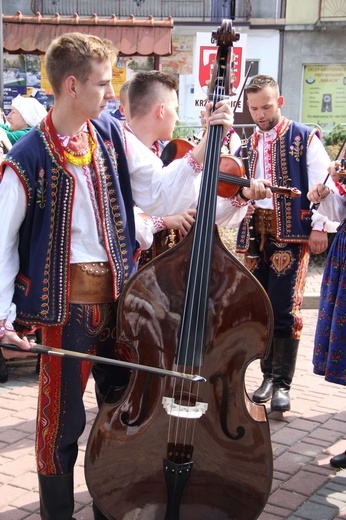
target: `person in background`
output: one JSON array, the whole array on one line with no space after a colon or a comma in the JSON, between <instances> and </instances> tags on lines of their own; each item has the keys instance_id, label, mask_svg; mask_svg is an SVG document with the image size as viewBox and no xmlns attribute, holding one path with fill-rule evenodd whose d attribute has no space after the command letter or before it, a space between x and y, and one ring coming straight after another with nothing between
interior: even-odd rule
<instances>
[{"instance_id":1,"label":"person in background","mask_svg":"<svg viewBox=\"0 0 346 520\"><path fill-rule=\"evenodd\" d=\"M42 327L42 344L84 353L90 353L115 359L118 355L114 339L116 335L117 300L124 286L137 269L138 242L135 237L133 203L137 204L148 214L161 215L185 211L197 198L206 144L206 138L185 157L170 164L163 173L162 163L130 132L126 132L116 119L105 110L109 99L113 99L112 66L117 56L112 42L90 35L72 32L52 40L45 54L45 69L54 94L54 106L40 124L15 144L1 165L0 178L0 219L2 223L0 238L0 343L17 345L20 349L17 356L30 354L31 343L12 329L14 318L25 328ZM129 370L115 366L111 372L101 369L111 366L82 362L78 359L42 355L39 377L38 409L35 452L39 484L41 518L45 520L72 520L74 507L74 468L78 453L78 440L85 428L85 412L83 395L91 370L94 376L98 403L106 395L111 386L125 389L129 379ZM208 124L222 126L225 136L232 124L233 118L229 100L217 102ZM267 191L262 183L254 183L245 192L250 198L255 194L265 196ZM95 519L105 519L105 515L94 505ZM4 357L13 357L13 351L3 348Z\"/></svg>"},{"instance_id":2,"label":"person in background","mask_svg":"<svg viewBox=\"0 0 346 520\"><path fill-rule=\"evenodd\" d=\"M3 109L0 106L0 126L2 125L6 125L6 126L8 125L8 121L5 113Z\"/></svg>"},{"instance_id":3,"label":"person in background","mask_svg":"<svg viewBox=\"0 0 346 520\"><path fill-rule=\"evenodd\" d=\"M128 80L121 85L119 93L119 100L120 102L117 110L113 113L112 112L112 116L119 120L119 121L124 122L127 120L127 114L128 96L129 80Z\"/></svg>"},{"instance_id":4,"label":"person in background","mask_svg":"<svg viewBox=\"0 0 346 520\"><path fill-rule=\"evenodd\" d=\"M176 93L178 86L177 80L173 75L158 71L144 71L138 73L126 84L126 88L123 92L123 100L122 107L126 119L125 130L132 133L145 145L151 150L155 156L160 157L162 148L161 143L171 139L175 125L178 120L177 110L178 102ZM160 217L147 215L139 207L135 207L135 212L149 227L153 237L153 246L141 253L139 265L143 266L159 254L172 247L183 237L187 234L194 222L196 209L189 209L180 214Z\"/></svg>"},{"instance_id":5,"label":"person in background","mask_svg":"<svg viewBox=\"0 0 346 520\"><path fill-rule=\"evenodd\" d=\"M241 146L241 140L234 128L231 128L228 134L223 140L221 151L222 154L230 155L234 155ZM201 139L204 135L207 127L206 112L205 110L201 110L200 115L200 120L202 129L197 136L197 139Z\"/></svg>"},{"instance_id":6,"label":"person in background","mask_svg":"<svg viewBox=\"0 0 346 520\"><path fill-rule=\"evenodd\" d=\"M155 161L160 164L159 158L161 153L159 141L170 141L178 118L178 102L177 91L178 85L175 76L159 71L140 71L131 80L128 87L128 101L125 105L125 110L127 121L125 125L126 132L135 135L143 145L143 154L149 151L156 156ZM172 247L189 232L194 222L196 213L196 203L191 208L180 214L160 217L156 216L149 216L143 212L139 214L150 224L154 237L153 247L141 253L140 266L144 265L159 254ZM216 223L220 225L238 225L246 212L246 202L238 196L234 196L231 200L218 198L216 219ZM250 198L258 196L255 185L253 188L246 188Z\"/></svg>"},{"instance_id":7,"label":"person in background","mask_svg":"<svg viewBox=\"0 0 346 520\"><path fill-rule=\"evenodd\" d=\"M34 127L46 116L47 112L42 104L37 99L19 95L12 100L11 110L7 117L8 124L0 124L0 140L3 144L6 150L9 151L15 143Z\"/></svg>"},{"instance_id":8,"label":"person in background","mask_svg":"<svg viewBox=\"0 0 346 520\"><path fill-rule=\"evenodd\" d=\"M346 382L346 350L345 346L346 328L346 266L345 262L346 254L346 186L340 177L341 161L330 163L329 171L332 182L318 184L312 187L308 193L308 199L318 208L313 210L313 220L318 221L326 232L337 232L329 249L323 272L317 324L315 334L313 357L313 372L324 377L326 381L345 386ZM346 468L346 451L331 458L330 463L333 468Z\"/></svg>"},{"instance_id":9,"label":"person in background","mask_svg":"<svg viewBox=\"0 0 346 520\"><path fill-rule=\"evenodd\" d=\"M290 397L289 393L294 375L300 337L303 324L300 311L310 252L321 253L327 248L328 243L327 234L319 227L311 224L310 204L307 195L309 187L325 179L330 159L322 144L318 131L309 127L288 119L280 114L285 99L280 94L278 83L271 77L266 75L255 75L245 88L249 110L253 120L257 126L253 135L248 139L249 167L251 178L265 178L274 186L292 186L301 191L301 197L289 198L275 194L269 199L258 201L255 206L254 223L258 255L257 259L246 257L246 265L265 289L271 302L274 314L274 331L273 340L269 356L261 361L261 367L263 374L263 382L253 395L253 400L259 404L271 400L271 410L282 412L290 410ZM249 229L245 220L238 233L237 251L247 254L249 246Z\"/></svg>"},{"instance_id":10,"label":"person in background","mask_svg":"<svg viewBox=\"0 0 346 520\"><path fill-rule=\"evenodd\" d=\"M6 115L3 109L0 106L0 128L2 125L6 125L6 129L8 127L8 123ZM8 150L2 142L0 140L0 165L2 161ZM1 365L0 368L0 382L2 382L1 379Z\"/></svg>"}]
</instances>

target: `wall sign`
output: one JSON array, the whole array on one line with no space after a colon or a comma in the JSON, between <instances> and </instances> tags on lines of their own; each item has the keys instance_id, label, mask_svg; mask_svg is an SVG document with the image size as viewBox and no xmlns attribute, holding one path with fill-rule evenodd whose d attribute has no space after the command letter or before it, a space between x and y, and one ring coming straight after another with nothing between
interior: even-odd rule
<instances>
[{"instance_id":1,"label":"wall sign","mask_svg":"<svg viewBox=\"0 0 346 520\"><path fill-rule=\"evenodd\" d=\"M302 123L316 123L326 131L337 125L346 122L346 64L332 64L330 65L307 65L304 67L303 90L302 112L301 119Z\"/></svg>"}]
</instances>

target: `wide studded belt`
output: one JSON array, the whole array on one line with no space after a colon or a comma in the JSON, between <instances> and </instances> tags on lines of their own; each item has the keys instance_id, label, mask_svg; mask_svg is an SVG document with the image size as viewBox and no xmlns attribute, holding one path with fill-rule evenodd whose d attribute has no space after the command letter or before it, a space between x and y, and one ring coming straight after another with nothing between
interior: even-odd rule
<instances>
[{"instance_id":1,"label":"wide studded belt","mask_svg":"<svg viewBox=\"0 0 346 520\"><path fill-rule=\"evenodd\" d=\"M255 208L255 215L254 219L255 225L255 233L260 235L265 234L276 234L276 230L275 211L261 208Z\"/></svg>"},{"instance_id":2,"label":"wide studded belt","mask_svg":"<svg viewBox=\"0 0 346 520\"><path fill-rule=\"evenodd\" d=\"M260 235L261 238L260 247L261 252L267 235L276 235L277 226L276 225L275 214L274 210L260 208L256 208L254 215L254 228L256 236Z\"/></svg>"},{"instance_id":3,"label":"wide studded belt","mask_svg":"<svg viewBox=\"0 0 346 520\"><path fill-rule=\"evenodd\" d=\"M115 301L113 293L113 278L111 270L107 262L94 262L90 263L86 263L70 264L70 303L79 304L106 303Z\"/></svg>"}]
</instances>

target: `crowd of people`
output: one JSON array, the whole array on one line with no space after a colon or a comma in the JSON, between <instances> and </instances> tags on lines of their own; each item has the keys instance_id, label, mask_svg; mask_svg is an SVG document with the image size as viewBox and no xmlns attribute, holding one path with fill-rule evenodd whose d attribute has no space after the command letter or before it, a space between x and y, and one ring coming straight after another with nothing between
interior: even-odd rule
<instances>
[{"instance_id":1,"label":"crowd of people","mask_svg":"<svg viewBox=\"0 0 346 520\"><path fill-rule=\"evenodd\" d=\"M44 345L117 359L114 340L117 323L117 299L129 279L142 265L183 239L194 224L208 132L213 125L222 126L222 145L232 154L240 155L240 141L233 129L233 113L229 100L218 101L214 108L208 102L204 115L206 128L198 144L163 168L161 159L162 143L170 141L178 118L177 82L173 75L157 71L140 71L121 88L119 112L115 117L106 110L108 100L113 99L112 68L117 53L110 41L78 33L61 35L49 45L45 58L45 67L56 101L48 113L32 99L19 96L13 102L8 124L0 125L0 137L7 150L1 165L0 215L3 225L0 241L0 343L17 345L20 351L15 355L25 357L33 346L26 336L29 329L40 327ZM268 294L274 314L274 332L270 353L260 362L264 380L252 399L259 404L270 400L272 411L290 411L290 389L292 384L303 323L300 311L310 252L321 253L328 248L328 231L332 221L342 222L345 218L344 189L339 178L339 163L331 164L317 130L288 119L280 113L285 101L274 78L256 74L245 88L248 107L257 129L247 140L250 182L230 198L216 198L216 224L239 228L237 250L243 252L246 265ZM129 379L128 369L41 355L36 442L36 460L39 483L41 517L46 520L72 520L74 506L73 473L78 451L78 441L85 427L83 393L91 372L95 380L97 401L101 405L110 387L125 388ZM346 363L342 340L345 327L344 275L345 227L342 223L329 252L323 280L314 354L314 371L332 382L346 385ZM272 193L269 187L291 184L302 192L296 200ZM258 257L249 259L249 214L253 220ZM346 453L331 460L335 467L346 467ZM0 378L7 381L6 364L2 357ZM95 520L106 518L94 503ZM4 358L13 358L14 352L2 348ZM330 179L324 181L329 167Z\"/></svg>"}]
</instances>

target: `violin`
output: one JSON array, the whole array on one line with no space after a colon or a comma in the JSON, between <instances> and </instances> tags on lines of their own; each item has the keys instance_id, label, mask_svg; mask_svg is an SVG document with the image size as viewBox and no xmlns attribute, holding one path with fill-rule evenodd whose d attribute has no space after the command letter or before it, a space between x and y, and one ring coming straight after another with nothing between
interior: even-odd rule
<instances>
[{"instance_id":1,"label":"violin","mask_svg":"<svg viewBox=\"0 0 346 520\"><path fill-rule=\"evenodd\" d=\"M241 187L250 187L250 180L246 175L244 163L238 157L226 154L220 155L218 194L220 197L229 198L235 195ZM183 138L176 138L169 142L162 151L161 159L166 167L171 161L182 157L192 149L194 145L191 141ZM276 186L268 186L273 193L287 197L295 198L301 196L301 191L294 187Z\"/></svg>"},{"instance_id":2,"label":"violin","mask_svg":"<svg viewBox=\"0 0 346 520\"><path fill-rule=\"evenodd\" d=\"M121 359L198 375L204 378L200 383L133 370L127 388L121 396L111 391L102 405L90 433L85 456L85 476L90 493L96 505L109 520L255 520L262 511L270 493L273 475L273 462L266 406L252 402L245 389L245 372L250 362L269 354L273 331L273 314L269 299L261 285L222 243L215 225L215 218L222 136L222 126L216 124L208 129L207 143L195 224L183 241L142 267L128 282L118 301L117 352ZM214 105L228 95L232 78L231 64L232 46L237 37L230 20L225 20L212 37L219 44L211 83L210 99Z\"/></svg>"}]
</instances>

